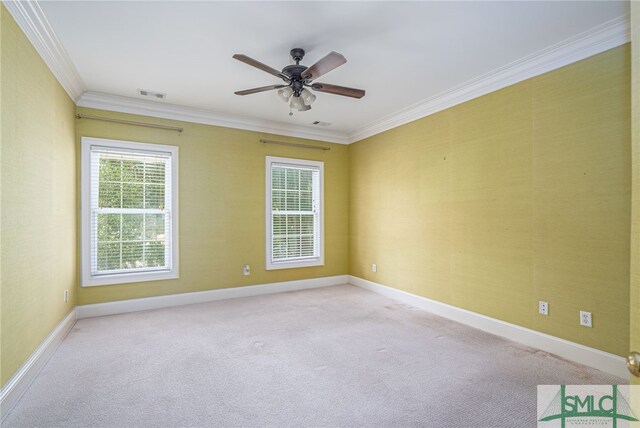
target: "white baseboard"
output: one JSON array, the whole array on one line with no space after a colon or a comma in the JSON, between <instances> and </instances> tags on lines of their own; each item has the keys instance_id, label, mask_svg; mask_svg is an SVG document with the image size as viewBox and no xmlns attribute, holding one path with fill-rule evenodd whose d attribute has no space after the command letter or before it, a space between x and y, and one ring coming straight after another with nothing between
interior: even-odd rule
<instances>
[{"instance_id":1,"label":"white baseboard","mask_svg":"<svg viewBox=\"0 0 640 428\"><path fill-rule=\"evenodd\" d=\"M520 343L602 371L625 379L628 378L628 372L626 368L625 359L622 357L523 327L443 303L353 276L349 276L349 283L435 314Z\"/></svg>"},{"instance_id":2,"label":"white baseboard","mask_svg":"<svg viewBox=\"0 0 640 428\"><path fill-rule=\"evenodd\" d=\"M102 303L82 305L76 307L77 317L79 319L148 310L220 300L261 295L344 284L348 284L348 275L338 275L340 276L325 277L255 285L185 293Z\"/></svg>"},{"instance_id":3,"label":"white baseboard","mask_svg":"<svg viewBox=\"0 0 640 428\"><path fill-rule=\"evenodd\" d=\"M3 419L18 401L22 395L41 370L60 344L71 330L76 321L76 311L74 309L67 315L35 350L27 360L0 391L0 414Z\"/></svg>"}]
</instances>

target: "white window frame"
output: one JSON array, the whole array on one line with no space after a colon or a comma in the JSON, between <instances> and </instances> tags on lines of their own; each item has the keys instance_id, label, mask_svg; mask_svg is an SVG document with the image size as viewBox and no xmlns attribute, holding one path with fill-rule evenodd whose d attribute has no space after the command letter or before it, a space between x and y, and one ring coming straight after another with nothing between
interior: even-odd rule
<instances>
[{"instance_id":1,"label":"white window frame","mask_svg":"<svg viewBox=\"0 0 640 428\"><path fill-rule=\"evenodd\" d=\"M81 137L81 144L81 283L81 287L172 279L179 278L178 211L178 147L174 146L87 137ZM91 268L91 167L91 149L94 145L103 147L142 152L162 152L171 154L171 259L171 269L143 272L122 273L98 275L92 275Z\"/></svg>"},{"instance_id":2,"label":"white window frame","mask_svg":"<svg viewBox=\"0 0 640 428\"><path fill-rule=\"evenodd\" d=\"M265 170L265 190L266 200L265 210L266 232L266 270L271 270L317 266L324 266L324 163L320 161L314 161L308 160L267 156ZM273 164L314 167L319 169L319 205L318 222L319 256L317 257L291 261L273 261L272 254L272 185L271 172Z\"/></svg>"}]
</instances>

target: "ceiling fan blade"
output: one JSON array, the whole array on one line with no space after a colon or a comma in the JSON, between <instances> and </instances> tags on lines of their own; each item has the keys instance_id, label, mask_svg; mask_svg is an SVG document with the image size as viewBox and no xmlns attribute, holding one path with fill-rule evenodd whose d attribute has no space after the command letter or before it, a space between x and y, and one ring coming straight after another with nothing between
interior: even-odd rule
<instances>
[{"instance_id":1,"label":"ceiling fan blade","mask_svg":"<svg viewBox=\"0 0 640 428\"><path fill-rule=\"evenodd\" d=\"M237 95L247 95L262 92L283 88L287 85L269 85L271 86L267 86L249 89L235 92L233 92Z\"/></svg>"},{"instance_id":2,"label":"ceiling fan blade","mask_svg":"<svg viewBox=\"0 0 640 428\"><path fill-rule=\"evenodd\" d=\"M311 88L317 91L323 92L344 96L361 99L365 94L365 90L358 89L328 84L320 83L312 83Z\"/></svg>"},{"instance_id":3,"label":"ceiling fan blade","mask_svg":"<svg viewBox=\"0 0 640 428\"><path fill-rule=\"evenodd\" d=\"M338 67L342 65L347 62L346 58L340 54L332 51L313 65L304 71L301 75L302 78L312 80L316 79L321 76Z\"/></svg>"},{"instance_id":4,"label":"ceiling fan blade","mask_svg":"<svg viewBox=\"0 0 640 428\"><path fill-rule=\"evenodd\" d=\"M233 58L254 67L273 75L285 79L289 79L289 77L283 73L254 59L242 54L234 54Z\"/></svg>"}]
</instances>

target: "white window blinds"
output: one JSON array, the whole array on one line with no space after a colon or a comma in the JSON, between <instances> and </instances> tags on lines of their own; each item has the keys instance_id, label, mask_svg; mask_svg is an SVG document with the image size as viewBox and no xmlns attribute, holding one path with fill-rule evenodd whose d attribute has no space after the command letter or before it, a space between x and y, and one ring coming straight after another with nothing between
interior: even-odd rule
<instances>
[{"instance_id":1,"label":"white window blinds","mask_svg":"<svg viewBox=\"0 0 640 428\"><path fill-rule=\"evenodd\" d=\"M89 244L84 251L88 250L89 268L90 278L111 277L127 274L134 274L172 272L175 263L174 254L173 190L172 151L144 150L93 144L89 146L88 167L89 171L88 220Z\"/></svg>"},{"instance_id":2,"label":"white window blinds","mask_svg":"<svg viewBox=\"0 0 640 428\"><path fill-rule=\"evenodd\" d=\"M321 185L322 181L322 165L318 162L268 158L268 180L269 186L267 199L269 204L267 208L269 220L268 253L267 267L272 268L308 266L322 264L322 215Z\"/></svg>"}]
</instances>

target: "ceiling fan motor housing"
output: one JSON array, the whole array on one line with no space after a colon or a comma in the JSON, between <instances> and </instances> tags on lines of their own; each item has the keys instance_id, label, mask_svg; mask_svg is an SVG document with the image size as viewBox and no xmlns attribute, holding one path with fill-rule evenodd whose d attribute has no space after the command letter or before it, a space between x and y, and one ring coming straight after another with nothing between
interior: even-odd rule
<instances>
[{"instance_id":1,"label":"ceiling fan motor housing","mask_svg":"<svg viewBox=\"0 0 640 428\"><path fill-rule=\"evenodd\" d=\"M283 68L282 71L285 74L289 76L290 84L294 92L294 96L298 97L304 87L305 79L300 76L308 67L298 64L303 58L305 54L304 50L300 48L295 48L290 51L291 58L297 63L294 65L290 65Z\"/></svg>"},{"instance_id":2,"label":"ceiling fan motor housing","mask_svg":"<svg viewBox=\"0 0 640 428\"><path fill-rule=\"evenodd\" d=\"M299 96L303 88L305 79L302 78L301 75L308 67L300 65L290 65L283 68L282 72L290 77L290 84L293 90L295 96Z\"/></svg>"}]
</instances>

